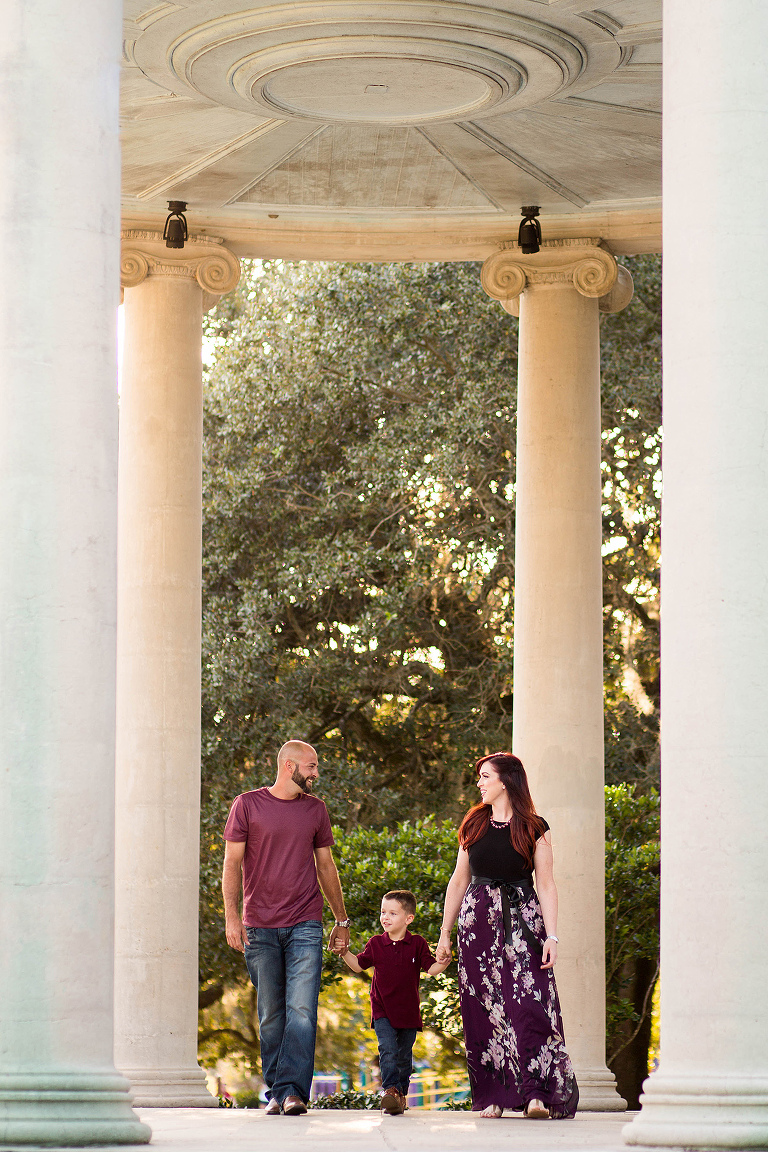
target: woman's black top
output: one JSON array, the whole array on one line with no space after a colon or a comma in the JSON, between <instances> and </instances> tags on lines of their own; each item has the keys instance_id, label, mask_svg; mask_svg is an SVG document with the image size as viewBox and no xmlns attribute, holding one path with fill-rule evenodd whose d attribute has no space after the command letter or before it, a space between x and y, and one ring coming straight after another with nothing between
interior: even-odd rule
<instances>
[{"instance_id":1,"label":"woman's black top","mask_svg":"<svg viewBox=\"0 0 768 1152\"><path fill-rule=\"evenodd\" d=\"M531 870L523 856L514 849L510 840L509 825L505 824L501 827L496 827L491 823L486 834L468 848L468 853L472 875L511 881L531 881ZM550 829L547 821L542 818L545 832Z\"/></svg>"}]
</instances>

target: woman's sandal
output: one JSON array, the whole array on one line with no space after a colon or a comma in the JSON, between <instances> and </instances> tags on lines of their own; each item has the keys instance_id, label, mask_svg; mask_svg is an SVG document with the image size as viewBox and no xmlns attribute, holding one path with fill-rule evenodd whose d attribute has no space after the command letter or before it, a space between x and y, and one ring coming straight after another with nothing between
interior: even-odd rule
<instances>
[{"instance_id":1,"label":"woman's sandal","mask_svg":"<svg viewBox=\"0 0 768 1152\"><path fill-rule=\"evenodd\" d=\"M549 1110L540 1099L534 1098L526 1105L524 1113L525 1118L538 1119L547 1119L551 1116Z\"/></svg>"}]
</instances>

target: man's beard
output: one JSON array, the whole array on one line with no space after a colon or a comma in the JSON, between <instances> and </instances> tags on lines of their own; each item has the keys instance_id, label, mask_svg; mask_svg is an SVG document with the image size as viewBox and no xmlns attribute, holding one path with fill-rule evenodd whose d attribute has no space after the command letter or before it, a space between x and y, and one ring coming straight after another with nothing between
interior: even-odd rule
<instances>
[{"instance_id":1,"label":"man's beard","mask_svg":"<svg viewBox=\"0 0 768 1152\"><path fill-rule=\"evenodd\" d=\"M293 773L291 778L296 785L300 787L305 794L311 794L312 786L313 782L312 778L305 778L300 772L299 767L294 767Z\"/></svg>"}]
</instances>

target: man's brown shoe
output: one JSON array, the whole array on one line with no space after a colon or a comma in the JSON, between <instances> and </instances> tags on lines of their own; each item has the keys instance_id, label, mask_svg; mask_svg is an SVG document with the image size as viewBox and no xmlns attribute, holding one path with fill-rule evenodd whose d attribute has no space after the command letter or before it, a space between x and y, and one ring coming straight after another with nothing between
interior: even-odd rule
<instances>
[{"instance_id":1,"label":"man's brown shoe","mask_svg":"<svg viewBox=\"0 0 768 1152\"><path fill-rule=\"evenodd\" d=\"M281 1112L281 1104L275 1099L270 1099L265 1109L265 1115L271 1116L272 1115L279 1115Z\"/></svg>"},{"instance_id":2,"label":"man's brown shoe","mask_svg":"<svg viewBox=\"0 0 768 1152\"><path fill-rule=\"evenodd\" d=\"M284 1115L301 1115L306 1114L307 1110L306 1106L301 1098L294 1095L292 1095L285 1098L282 1106Z\"/></svg>"},{"instance_id":3,"label":"man's brown shoe","mask_svg":"<svg viewBox=\"0 0 768 1152\"><path fill-rule=\"evenodd\" d=\"M396 1088L390 1087L383 1092L380 1105L382 1112L391 1115L399 1115L404 1113L404 1098Z\"/></svg>"}]
</instances>

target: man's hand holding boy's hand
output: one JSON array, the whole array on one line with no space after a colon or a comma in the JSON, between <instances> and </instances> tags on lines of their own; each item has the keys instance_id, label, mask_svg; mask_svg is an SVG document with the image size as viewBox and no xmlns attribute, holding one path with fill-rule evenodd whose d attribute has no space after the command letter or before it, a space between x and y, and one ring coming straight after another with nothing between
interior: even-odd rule
<instances>
[{"instance_id":1,"label":"man's hand holding boy's hand","mask_svg":"<svg viewBox=\"0 0 768 1152\"><path fill-rule=\"evenodd\" d=\"M329 950L338 956L343 955L349 947L350 939L350 928L335 926L330 933L329 944Z\"/></svg>"}]
</instances>

